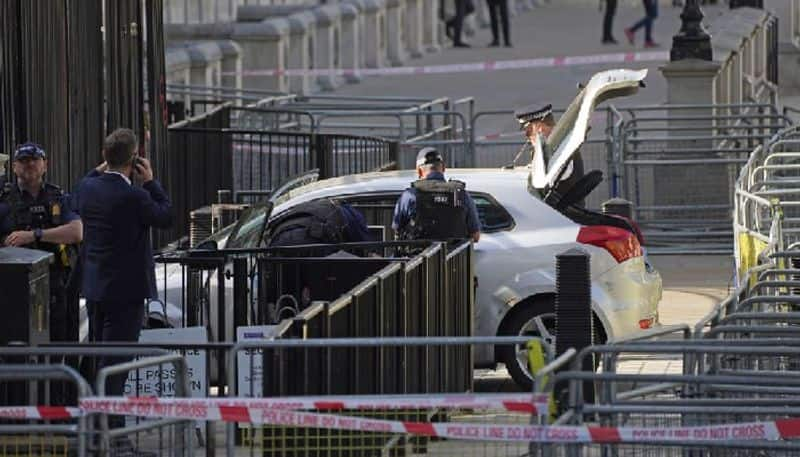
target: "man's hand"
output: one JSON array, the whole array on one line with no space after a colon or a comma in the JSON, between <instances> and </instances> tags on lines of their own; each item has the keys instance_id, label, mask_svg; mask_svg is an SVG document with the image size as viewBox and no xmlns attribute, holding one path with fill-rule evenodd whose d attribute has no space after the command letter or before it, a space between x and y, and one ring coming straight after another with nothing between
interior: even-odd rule
<instances>
[{"instance_id":1,"label":"man's hand","mask_svg":"<svg viewBox=\"0 0 800 457\"><path fill-rule=\"evenodd\" d=\"M96 171L100 173L103 173L108 170L108 163L105 161L95 168Z\"/></svg>"},{"instance_id":2,"label":"man's hand","mask_svg":"<svg viewBox=\"0 0 800 457\"><path fill-rule=\"evenodd\" d=\"M150 161L147 159L139 157L135 165L135 169L138 176L142 181L142 183L146 183L154 179Z\"/></svg>"},{"instance_id":3,"label":"man's hand","mask_svg":"<svg viewBox=\"0 0 800 457\"><path fill-rule=\"evenodd\" d=\"M34 243L35 239L34 233L31 231L15 231L10 234L4 241L5 246L10 246L19 247L27 245Z\"/></svg>"}]
</instances>

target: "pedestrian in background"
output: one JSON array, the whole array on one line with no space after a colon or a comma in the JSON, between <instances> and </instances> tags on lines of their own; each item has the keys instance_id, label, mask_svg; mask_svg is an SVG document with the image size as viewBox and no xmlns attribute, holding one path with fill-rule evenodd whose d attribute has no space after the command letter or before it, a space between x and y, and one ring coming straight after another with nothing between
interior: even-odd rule
<instances>
[{"instance_id":1,"label":"pedestrian in background","mask_svg":"<svg viewBox=\"0 0 800 457\"><path fill-rule=\"evenodd\" d=\"M603 31L602 44L617 44L616 40L613 36L613 22L617 7L617 0L605 0L605 11L603 23Z\"/></svg>"},{"instance_id":2,"label":"pedestrian in background","mask_svg":"<svg viewBox=\"0 0 800 457\"><path fill-rule=\"evenodd\" d=\"M635 34L637 30L643 27L645 28L645 40L644 47L648 48L652 48L660 46L653 40L652 33L654 20L658 17L658 0L643 0L645 15L642 19L629 28L625 30L625 34L631 45L635 45Z\"/></svg>"},{"instance_id":3,"label":"pedestrian in background","mask_svg":"<svg viewBox=\"0 0 800 457\"><path fill-rule=\"evenodd\" d=\"M137 342L143 323L145 300L156 296L154 264L149 233L151 228L167 228L172 224L171 203L161 186L154 178L149 160L137 157L138 139L130 129L117 129L104 140L103 151L104 162L85 177L79 185L76 197L79 213L84 223L83 268L82 291L87 301L92 339L96 342ZM126 374L108 377L107 396L123 396ZM111 364L124 363L126 358L107 357L98 360L98 369ZM124 417L111 417L113 428L124 426Z\"/></svg>"},{"instance_id":4,"label":"pedestrian in background","mask_svg":"<svg viewBox=\"0 0 800 457\"><path fill-rule=\"evenodd\" d=\"M492 36L493 40L489 46L492 47L496 47L500 46L500 26L502 26L502 33L505 47L511 47L509 18L508 7L508 0L487 0L488 8L490 16Z\"/></svg>"},{"instance_id":5,"label":"pedestrian in background","mask_svg":"<svg viewBox=\"0 0 800 457\"><path fill-rule=\"evenodd\" d=\"M454 16L445 22L445 30L446 34L453 42L453 47L469 48L470 46L462 41L462 30L465 17L474 12L474 6L471 0L454 0L455 12Z\"/></svg>"}]
</instances>

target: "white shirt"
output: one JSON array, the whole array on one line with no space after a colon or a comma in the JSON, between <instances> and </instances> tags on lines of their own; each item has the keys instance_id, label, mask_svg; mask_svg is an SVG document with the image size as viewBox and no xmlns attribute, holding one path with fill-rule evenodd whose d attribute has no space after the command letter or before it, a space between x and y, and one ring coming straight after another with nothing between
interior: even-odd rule
<instances>
[{"instance_id":1,"label":"white shirt","mask_svg":"<svg viewBox=\"0 0 800 457\"><path fill-rule=\"evenodd\" d=\"M105 171L106 174L114 174L118 175L124 179L127 184L132 185L131 181L129 177L119 172L115 171Z\"/></svg>"}]
</instances>

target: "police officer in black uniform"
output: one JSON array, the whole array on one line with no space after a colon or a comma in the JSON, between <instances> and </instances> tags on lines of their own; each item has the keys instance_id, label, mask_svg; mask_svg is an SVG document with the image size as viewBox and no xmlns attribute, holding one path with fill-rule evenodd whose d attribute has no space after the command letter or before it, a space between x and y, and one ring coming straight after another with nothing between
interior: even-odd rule
<instances>
[{"instance_id":1,"label":"police officer in black uniform","mask_svg":"<svg viewBox=\"0 0 800 457\"><path fill-rule=\"evenodd\" d=\"M548 141L555 125L551 104L545 105L532 105L521 108L515 111L515 115L528 140L528 144L533 145L535 141L536 136L540 134ZM579 180L584 176L584 165L580 153L576 153L567 167L559 182L555 187L555 191L563 196ZM579 206L583 206L583 202L578 202Z\"/></svg>"},{"instance_id":2,"label":"police officer in black uniform","mask_svg":"<svg viewBox=\"0 0 800 457\"><path fill-rule=\"evenodd\" d=\"M466 189L465 183L453 180L447 181L444 176L445 168L445 161L436 149L428 147L421 150L418 154L416 163L419 180L415 181L400 197L395 207L392 225L399 239L423 239L444 240L458 238L468 238L477 243L480 238L480 223L476 206Z\"/></svg>"},{"instance_id":3,"label":"police officer in black uniform","mask_svg":"<svg viewBox=\"0 0 800 457\"><path fill-rule=\"evenodd\" d=\"M38 144L26 143L17 148L13 157L13 170L17 182L7 181L0 190L0 245L21 247L44 250L54 254L55 259L50 268L50 296L49 321L51 341L77 341L78 321L78 309L67 310L65 286L70 271L76 260L75 245L81 242L83 229L80 219L70 206L68 197L57 186L43 181L47 166L46 153Z\"/></svg>"}]
</instances>

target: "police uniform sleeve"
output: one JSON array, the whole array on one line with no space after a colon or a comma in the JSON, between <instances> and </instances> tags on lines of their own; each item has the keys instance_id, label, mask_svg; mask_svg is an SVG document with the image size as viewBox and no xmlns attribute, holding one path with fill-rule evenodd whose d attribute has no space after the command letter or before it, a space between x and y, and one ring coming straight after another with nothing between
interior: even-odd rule
<instances>
[{"instance_id":1,"label":"police uniform sleeve","mask_svg":"<svg viewBox=\"0 0 800 457\"><path fill-rule=\"evenodd\" d=\"M409 190L405 190L401 195L395 207L392 225L393 230L397 231L407 226L411 218L411 213L413 210L413 206L415 202L413 193Z\"/></svg>"},{"instance_id":2,"label":"police uniform sleeve","mask_svg":"<svg viewBox=\"0 0 800 457\"><path fill-rule=\"evenodd\" d=\"M61 215L62 223L65 224L80 219L79 215L75 209L75 199L70 194L65 194L60 198L61 210Z\"/></svg>"},{"instance_id":3,"label":"police uniform sleeve","mask_svg":"<svg viewBox=\"0 0 800 457\"><path fill-rule=\"evenodd\" d=\"M467 214L467 228L469 233L472 234L481 231L481 226L480 221L476 205L474 201L471 196L467 193L466 201L468 209Z\"/></svg>"}]
</instances>

